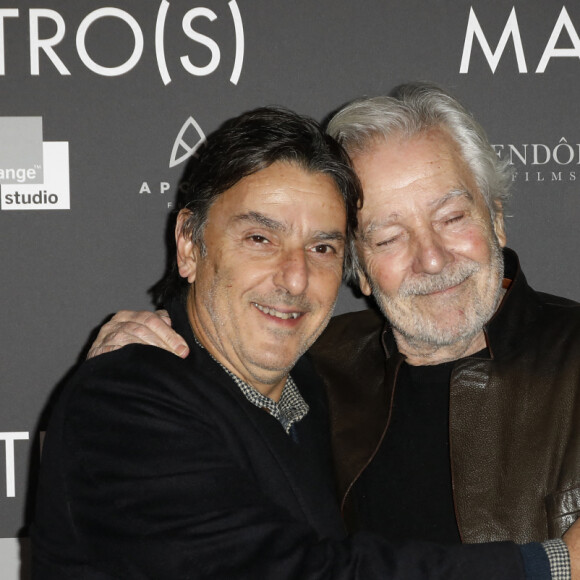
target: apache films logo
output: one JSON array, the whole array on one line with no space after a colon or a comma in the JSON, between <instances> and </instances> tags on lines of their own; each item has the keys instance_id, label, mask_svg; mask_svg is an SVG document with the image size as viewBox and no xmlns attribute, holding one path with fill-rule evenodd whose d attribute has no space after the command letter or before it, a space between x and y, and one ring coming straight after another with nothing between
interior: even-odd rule
<instances>
[{"instance_id":1,"label":"apache films logo","mask_svg":"<svg viewBox=\"0 0 580 580\"><path fill-rule=\"evenodd\" d=\"M68 142L43 142L42 117L0 117L0 206L2 210L23 210L70 209L69 162Z\"/></svg>"},{"instance_id":2,"label":"apache films logo","mask_svg":"<svg viewBox=\"0 0 580 580\"><path fill-rule=\"evenodd\" d=\"M205 134L200 126L194 118L190 116L183 125L180 130L175 141L172 149L169 167L172 168L182 163L191 157L206 140Z\"/></svg>"},{"instance_id":3,"label":"apache films logo","mask_svg":"<svg viewBox=\"0 0 580 580\"><path fill-rule=\"evenodd\" d=\"M205 143L206 139L205 133L193 116L190 116L183 124L178 133L172 148L169 163L169 168L171 169L184 163L197 152L198 149ZM143 181L139 189L139 194L151 194L158 188L158 193L164 195L170 191L171 186L168 181L162 181L155 185L147 181ZM168 202L168 207L173 208L173 202ZM185 186L182 182L181 187Z\"/></svg>"},{"instance_id":4,"label":"apache films logo","mask_svg":"<svg viewBox=\"0 0 580 580\"><path fill-rule=\"evenodd\" d=\"M561 137L556 143L549 143L496 144L492 146L500 159L507 160L515 169L513 181L534 182L574 182L577 178L577 168L580 164L580 143L571 144L565 137Z\"/></svg>"}]
</instances>

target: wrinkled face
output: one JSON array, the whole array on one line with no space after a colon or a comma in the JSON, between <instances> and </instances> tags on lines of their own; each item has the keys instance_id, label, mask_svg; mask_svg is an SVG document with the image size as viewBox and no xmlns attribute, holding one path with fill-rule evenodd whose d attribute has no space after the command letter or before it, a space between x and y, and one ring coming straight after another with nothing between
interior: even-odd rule
<instances>
[{"instance_id":1,"label":"wrinkled face","mask_svg":"<svg viewBox=\"0 0 580 580\"><path fill-rule=\"evenodd\" d=\"M202 256L198 246L178 235L178 262L180 273L192 283L189 299L190 320L199 339L220 362L251 384L272 384L284 377L300 355L311 345L326 325L331 315L341 281L346 231L346 213L343 201L333 180L324 174L308 172L293 164L278 162L265 169L244 178L220 196L210 208L204 232L206 255Z\"/></svg>"},{"instance_id":2,"label":"wrinkled face","mask_svg":"<svg viewBox=\"0 0 580 580\"><path fill-rule=\"evenodd\" d=\"M369 150L354 157L354 164L364 189L364 204L359 217L359 232L358 253L365 273L362 277L361 290L368 295L372 292L386 317L390 320L397 338L414 344L449 346L476 336L495 311L500 296L503 267L501 248L505 243L502 213L498 211L493 223L488 208L454 142L443 129L435 129L426 134L406 140L376 141Z\"/></svg>"}]
</instances>

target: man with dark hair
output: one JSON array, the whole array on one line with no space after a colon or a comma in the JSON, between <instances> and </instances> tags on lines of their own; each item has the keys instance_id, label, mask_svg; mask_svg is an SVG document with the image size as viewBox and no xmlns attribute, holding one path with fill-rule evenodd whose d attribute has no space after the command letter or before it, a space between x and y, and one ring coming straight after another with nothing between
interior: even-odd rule
<instances>
[{"instance_id":1,"label":"man with dark hair","mask_svg":"<svg viewBox=\"0 0 580 580\"><path fill-rule=\"evenodd\" d=\"M335 318L310 352L316 368L326 385L331 407L333 447L341 505L350 529L372 530L392 539L437 539L452 543L498 540L535 541L561 536L580 513L580 307L573 301L537 292L528 286L515 253L506 247L503 213L511 179L508 166L497 158L482 128L455 98L433 84L411 83L397 88L390 97L360 99L346 106L332 119L327 130L346 147L365 190L357 237L358 279L362 292L374 296L384 316L370 310ZM112 349L135 339L176 350L180 342L166 325L146 314L121 314L104 328L95 351Z\"/></svg>"},{"instance_id":2,"label":"man with dark hair","mask_svg":"<svg viewBox=\"0 0 580 580\"><path fill-rule=\"evenodd\" d=\"M170 284L166 293L175 328L185 337L191 355L184 360L160 349L138 344L85 362L66 386L54 410L45 440L33 530L34 576L37 580L129 578L361 579L550 579L548 560L540 543L519 548L511 543L448 547L431 544L408 545L395 549L380 537L362 533L346 538L335 499L324 394L309 361L301 357L327 324L336 298L360 192L358 182L341 147L309 120L282 109L265 108L239 116L212 136L203 151L177 218L175 270L188 284L183 288Z\"/></svg>"}]
</instances>

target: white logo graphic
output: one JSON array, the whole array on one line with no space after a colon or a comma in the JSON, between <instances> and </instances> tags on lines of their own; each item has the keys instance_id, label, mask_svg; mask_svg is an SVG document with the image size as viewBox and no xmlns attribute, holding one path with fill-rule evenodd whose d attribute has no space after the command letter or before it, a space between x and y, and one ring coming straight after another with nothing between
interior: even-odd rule
<instances>
[{"instance_id":1,"label":"white logo graphic","mask_svg":"<svg viewBox=\"0 0 580 580\"><path fill-rule=\"evenodd\" d=\"M199 124L191 115L183 124L178 133L173 145L169 162L169 168L173 168L185 162L196 153L206 140L206 136ZM169 181L161 181L157 182L143 181L138 190L139 195L151 196L154 192L163 195L170 193L171 185ZM166 207L173 208L173 201L168 201Z\"/></svg>"},{"instance_id":2,"label":"white logo graphic","mask_svg":"<svg viewBox=\"0 0 580 580\"><path fill-rule=\"evenodd\" d=\"M76 53L86 68L98 75L111 77L126 74L138 64L144 52L146 42L141 25L131 14L119 8L111 7L103 7L90 12L81 22L76 31ZM41 60L48 59L60 74L65 76L72 74L55 48L63 41L67 32L67 25L62 15L54 9L31 8L28 12L29 32L30 74L34 76L39 75ZM97 22L104 18L114 18L122 21L129 30L133 40L133 50L129 58L114 66L105 66L96 62L87 49L86 41L89 30ZM207 76L216 71L220 65L221 53L218 43L214 39L196 31L193 26L195 20L201 18L214 22L218 17L214 10L204 7L195 7L187 11L182 18L182 30L186 37L208 49L211 55L209 62L201 65L192 63L189 56L181 56L179 60L183 69L193 76ZM155 57L162 82L167 86L171 81L165 50L167 14L171 6L169 0L161 0L157 14L154 38ZM244 33L241 15L236 0L228 1L229 15L233 22L233 33L235 37L235 53L230 82L235 85L239 82L244 58ZM5 62L11 53L5 49L4 28L10 25L9 19L20 18L20 8L0 8L0 76L5 75L10 63ZM40 29L51 29L55 31L51 37L41 37ZM107 35L101 35L105 40Z\"/></svg>"},{"instance_id":3,"label":"white logo graphic","mask_svg":"<svg viewBox=\"0 0 580 580\"><path fill-rule=\"evenodd\" d=\"M5 210L42 210L53 209L66 210L70 209L69 161L68 142L42 142L42 119L38 117L0 117L0 209Z\"/></svg>"},{"instance_id":4,"label":"white logo graphic","mask_svg":"<svg viewBox=\"0 0 580 580\"><path fill-rule=\"evenodd\" d=\"M507 45L508 39L512 38L519 73L523 74L528 72L515 6L513 7L495 51L492 51L477 17L471 6L468 20L460 68L460 74L468 74L474 37L477 39L492 72L494 74ZM563 7L553 28L535 72L539 74L544 73L550 60L554 58L580 58L580 39L565 7ZM564 31L573 48L558 48L557 45Z\"/></svg>"},{"instance_id":5,"label":"white logo graphic","mask_svg":"<svg viewBox=\"0 0 580 580\"><path fill-rule=\"evenodd\" d=\"M540 182L548 181L555 182L569 182L576 181L577 177L575 166L580 165L580 143L569 144L566 138L562 136L557 144L534 143L510 144L496 144L492 145L499 158L508 161L515 169L513 180Z\"/></svg>"},{"instance_id":6,"label":"white logo graphic","mask_svg":"<svg viewBox=\"0 0 580 580\"><path fill-rule=\"evenodd\" d=\"M29 432L0 432L0 441L5 441L5 458L6 480L6 497L16 497L15 469L15 461L14 442L17 440L29 440Z\"/></svg>"},{"instance_id":7,"label":"white logo graphic","mask_svg":"<svg viewBox=\"0 0 580 580\"><path fill-rule=\"evenodd\" d=\"M203 144L206 139L202 129L193 117L189 117L181 128L177 136L172 149L169 167L172 168L180 164L192 156L199 147Z\"/></svg>"}]
</instances>

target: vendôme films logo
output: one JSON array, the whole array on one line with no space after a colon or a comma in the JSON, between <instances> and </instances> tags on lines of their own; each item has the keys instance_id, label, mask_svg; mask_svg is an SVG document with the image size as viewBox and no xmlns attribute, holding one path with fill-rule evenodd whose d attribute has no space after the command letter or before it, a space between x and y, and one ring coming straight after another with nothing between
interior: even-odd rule
<instances>
[{"instance_id":1,"label":"vend\u00f4me films logo","mask_svg":"<svg viewBox=\"0 0 580 580\"><path fill-rule=\"evenodd\" d=\"M69 157L68 142L43 142L42 117L0 117L0 209L5 210L70 210Z\"/></svg>"}]
</instances>

